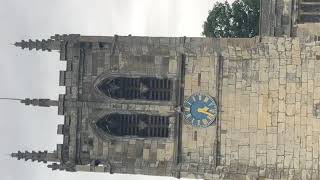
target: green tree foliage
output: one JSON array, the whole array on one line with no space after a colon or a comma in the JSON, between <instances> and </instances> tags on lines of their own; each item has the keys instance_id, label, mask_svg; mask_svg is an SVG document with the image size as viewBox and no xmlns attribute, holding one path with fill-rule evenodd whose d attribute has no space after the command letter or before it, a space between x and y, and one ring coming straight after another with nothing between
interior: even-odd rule
<instances>
[{"instance_id":1,"label":"green tree foliage","mask_svg":"<svg viewBox=\"0 0 320 180\"><path fill-rule=\"evenodd\" d=\"M259 30L259 22L260 0L236 0L230 5L226 0L224 3L218 2L214 5L213 9L210 11L206 21L205 21L203 26L204 30L202 34L208 37L214 37L218 38L223 37L252 37L258 34Z\"/></svg>"}]
</instances>

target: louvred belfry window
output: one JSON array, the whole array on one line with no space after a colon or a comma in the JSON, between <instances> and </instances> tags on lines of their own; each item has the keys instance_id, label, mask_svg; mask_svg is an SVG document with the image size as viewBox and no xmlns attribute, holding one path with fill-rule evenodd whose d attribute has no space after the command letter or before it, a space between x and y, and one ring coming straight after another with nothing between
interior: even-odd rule
<instances>
[{"instance_id":1,"label":"louvred belfry window","mask_svg":"<svg viewBox=\"0 0 320 180\"><path fill-rule=\"evenodd\" d=\"M169 117L165 116L156 116L144 114L122 114L114 113L108 115L96 122L96 126L102 130L106 133L115 136L128 136L149 137L168 137L169 123Z\"/></svg>"},{"instance_id":2,"label":"louvred belfry window","mask_svg":"<svg viewBox=\"0 0 320 180\"><path fill-rule=\"evenodd\" d=\"M319 0L300 0L299 2L298 0L299 6L299 13L300 23L315 23L320 22L320 13L319 15L320 7Z\"/></svg>"},{"instance_id":3,"label":"louvred belfry window","mask_svg":"<svg viewBox=\"0 0 320 180\"><path fill-rule=\"evenodd\" d=\"M146 78L135 78L117 77L115 78L109 78L105 80L98 86L99 90L108 96L115 99L119 99L134 100L136 99L145 100L170 101L172 97L173 87L172 80L165 78L162 79L158 78L144 77Z\"/></svg>"}]
</instances>

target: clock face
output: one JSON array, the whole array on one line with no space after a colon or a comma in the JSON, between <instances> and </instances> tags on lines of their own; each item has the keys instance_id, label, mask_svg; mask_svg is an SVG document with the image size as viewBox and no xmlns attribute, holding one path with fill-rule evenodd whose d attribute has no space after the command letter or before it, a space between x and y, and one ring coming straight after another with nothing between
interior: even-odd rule
<instances>
[{"instance_id":1,"label":"clock face","mask_svg":"<svg viewBox=\"0 0 320 180\"><path fill-rule=\"evenodd\" d=\"M198 94L194 94L185 100L184 106L184 110L185 120L192 125L198 127L207 127L211 125L215 122L217 113L217 107L216 103L212 97L207 95Z\"/></svg>"}]
</instances>

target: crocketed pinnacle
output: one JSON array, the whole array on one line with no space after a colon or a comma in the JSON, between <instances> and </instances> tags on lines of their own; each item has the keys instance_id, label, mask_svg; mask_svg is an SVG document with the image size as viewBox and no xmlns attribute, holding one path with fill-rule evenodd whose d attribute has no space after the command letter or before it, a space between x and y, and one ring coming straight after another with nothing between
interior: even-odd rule
<instances>
[{"instance_id":1,"label":"crocketed pinnacle","mask_svg":"<svg viewBox=\"0 0 320 180\"><path fill-rule=\"evenodd\" d=\"M37 151L39 152L33 151L31 152L27 151L23 152L19 151L17 153L13 153L12 152L11 157L16 158L19 160L24 159L26 161L30 160L35 161L46 163L49 161L53 162L57 162L58 161L57 156L55 152L51 153L48 153L48 151Z\"/></svg>"},{"instance_id":2,"label":"crocketed pinnacle","mask_svg":"<svg viewBox=\"0 0 320 180\"><path fill-rule=\"evenodd\" d=\"M46 99L32 99L26 98L26 99L19 101L22 103L26 105L40 106L43 107L58 106L58 101L54 100Z\"/></svg>"},{"instance_id":3,"label":"crocketed pinnacle","mask_svg":"<svg viewBox=\"0 0 320 180\"><path fill-rule=\"evenodd\" d=\"M14 45L18 47L21 47L23 49L28 48L30 50L34 49L38 50L47 51L51 51L52 49L51 50L52 43L55 41L51 39L46 40L44 39L40 41L41 40L36 40L34 41L30 39L29 41L25 41L23 40L20 42L15 42Z\"/></svg>"}]
</instances>

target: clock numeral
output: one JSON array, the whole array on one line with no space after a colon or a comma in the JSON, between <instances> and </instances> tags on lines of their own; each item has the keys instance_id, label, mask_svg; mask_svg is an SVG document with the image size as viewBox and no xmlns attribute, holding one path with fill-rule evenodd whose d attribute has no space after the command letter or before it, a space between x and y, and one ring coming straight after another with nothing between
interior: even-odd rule
<instances>
[{"instance_id":1,"label":"clock numeral","mask_svg":"<svg viewBox=\"0 0 320 180\"><path fill-rule=\"evenodd\" d=\"M192 118L191 114L188 114L186 119L188 122L192 122L193 120L193 116Z\"/></svg>"},{"instance_id":2,"label":"clock numeral","mask_svg":"<svg viewBox=\"0 0 320 180\"><path fill-rule=\"evenodd\" d=\"M198 96L200 101L202 100L202 96L200 95Z\"/></svg>"},{"instance_id":3,"label":"clock numeral","mask_svg":"<svg viewBox=\"0 0 320 180\"><path fill-rule=\"evenodd\" d=\"M201 120L199 126L204 126L205 125L203 120Z\"/></svg>"},{"instance_id":4,"label":"clock numeral","mask_svg":"<svg viewBox=\"0 0 320 180\"><path fill-rule=\"evenodd\" d=\"M208 97L205 97L204 102L207 103L209 99Z\"/></svg>"},{"instance_id":5,"label":"clock numeral","mask_svg":"<svg viewBox=\"0 0 320 180\"><path fill-rule=\"evenodd\" d=\"M185 109L185 112L190 112L190 108L189 107L185 107L184 111Z\"/></svg>"},{"instance_id":6,"label":"clock numeral","mask_svg":"<svg viewBox=\"0 0 320 180\"><path fill-rule=\"evenodd\" d=\"M192 121L192 125L197 126L199 122L198 120L194 119Z\"/></svg>"},{"instance_id":7,"label":"clock numeral","mask_svg":"<svg viewBox=\"0 0 320 180\"><path fill-rule=\"evenodd\" d=\"M196 102L196 99L193 95L192 98L193 102Z\"/></svg>"},{"instance_id":8,"label":"clock numeral","mask_svg":"<svg viewBox=\"0 0 320 180\"><path fill-rule=\"evenodd\" d=\"M209 119L214 119L215 115L214 113L213 116L208 116Z\"/></svg>"},{"instance_id":9,"label":"clock numeral","mask_svg":"<svg viewBox=\"0 0 320 180\"><path fill-rule=\"evenodd\" d=\"M189 102L186 101L184 104L184 107L190 107L191 103L190 105Z\"/></svg>"},{"instance_id":10,"label":"clock numeral","mask_svg":"<svg viewBox=\"0 0 320 180\"><path fill-rule=\"evenodd\" d=\"M207 125L208 124L208 120L207 119L203 119L203 121L202 119L203 125Z\"/></svg>"}]
</instances>

